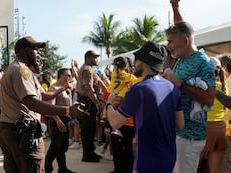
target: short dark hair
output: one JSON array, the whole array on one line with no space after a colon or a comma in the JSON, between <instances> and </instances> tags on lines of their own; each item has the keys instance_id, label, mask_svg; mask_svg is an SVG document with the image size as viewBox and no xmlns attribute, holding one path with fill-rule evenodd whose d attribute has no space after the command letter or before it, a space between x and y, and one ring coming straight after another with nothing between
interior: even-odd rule
<instances>
[{"instance_id":1,"label":"short dark hair","mask_svg":"<svg viewBox=\"0 0 231 173\"><path fill-rule=\"evenodd\" d=\"M100 55L96 53L92 50L88 50L85 54L84 56L85 58L86 59L92 56L95 57L99 57Z\"/></svg>"},{"instance_id":2,"label":"short dark hair","mask_svg":"<svg viewBox=\"0 0 231 173\"><path fill-rule=\"evenodd\" d=\"M172 34L183 35L188 35L186 36L191 37L193 35L194 31L192 27L189 23L182 21L176 23L175 24L170 26L169 28L165 30L166 35Z\"/></svg>"},{"instance_id":3,"label":"short dark hair","mask_svg":"<svg viewBox=\"0 0 231 173\"><path fill-rule=\"evenodd\" d=\"M61 75L62 75L66 72L70 70L69 68L62 68L58 70L58 79L59 79Z\"/></svg>"}]
</instances>

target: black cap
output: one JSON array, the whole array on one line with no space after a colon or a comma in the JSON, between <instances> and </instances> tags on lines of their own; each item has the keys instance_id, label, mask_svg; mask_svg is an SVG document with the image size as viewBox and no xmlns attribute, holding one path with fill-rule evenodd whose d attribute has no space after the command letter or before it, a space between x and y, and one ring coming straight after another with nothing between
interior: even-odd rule
<instances>
[{"instance_id":1,"label":"black cap","mask_svg":"<svg viewBox=\"0 0 231 173\"><path fill-rule=\"evenodd\" d=\"M137 60L137 59L147 64L154 70L161 72L163 67L162 68L164 57L166 56L167 52L165 47L161 45L154 43L150 41L148 41L143 47L138 50L139 51L134 52L135 60Z\"/></svg>"},{"instance_id":2,"label":"black cap","mask_svg":"<svg viewBox=\"0 0 231 173\"><path fill-rule=\"evenodd\" d=\"M88 50L85 54L85 58L91 57L91 56L95 57L99 57L100 55L95 53L94 51L90 50Z\"/></svg>"},{"instance_id":3,"label":"black cap","mask_svg":"<svg viewBox=\"0 0 231 173\"><path fill-rule=\"evenodd\" d=\"M17 53L21 50L19 49L30 48L37 49L46 47L46 42L38 42L34 40L31 36L27 36L25 37L24 37L18 40L15 45L15 53Z\"/></svg>"}]
</instances>

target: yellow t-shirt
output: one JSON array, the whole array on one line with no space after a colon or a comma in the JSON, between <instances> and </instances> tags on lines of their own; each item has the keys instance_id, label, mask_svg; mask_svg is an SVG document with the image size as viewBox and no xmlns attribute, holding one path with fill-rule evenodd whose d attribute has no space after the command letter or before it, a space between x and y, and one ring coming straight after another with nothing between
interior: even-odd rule
<instances>
[{"instance_id":1,"label":"yellow t-shirt","mask_svg":"<svg viewBox=\"0 0 231 173\"><path fill-rule=\"evenodd\" d=\"M132 74L128 73L123 70L124 71L119 71L118 75L116 71L114 71L112 72L110 85L109 85L107 89L108 93L112 93L113 92L119 96L124 97L126 93L130 86L137 82L137 78Z\"/></svg>"},{"instance_id":2,"label":"yellow t-shirt","mask_svg":"<svg viewBox=\"0 0 231 173\"><path fill-rule=\"evenodd\" d=\"M49 88L47 84L45 83L44 83L41 85L45 92L47 92Z\"/></svg>"},{"instance_id":3,"label":"yellow t-shirt","mask_svg":"<svg viewBox=\"0 0 231 173\"><path fill-rule=\"evenodd\" d=\"M108 92L111 93L113 92L119 96L124 97L125 97L126 94L131 85L132 85L138 82L139 80L132 74L128 73L123 70L124 71L119 71L118 75L116 71L113 71L112 73L111 80L110 84L107 89ZM128 118L126 122L125 121L125 125L132 126L134 126L134 123L133 118Z\"/></svg>"},{"instance_id":4,"label":"yellow t-shirt","mask_svg":"<svg viewBox=\"0 0 231 173\"><path fill-rule=\"evenodd\" d=\"M50 82L50 86L54 85L57 81L57 80L52 78L49 82Z\"/></svg>"},{"instance_id":5,"label":"yellow t-shirt","mask_svg":"<svg viewBox=\"0 0 231 173\"><path fill-rule=\"evenodd\" d=\"M212 120L212 122L217 121L224 121L225 111L224 106L216 99L215 98L214 103L212 110L208 112L207 117L207 121L211 122ZM220 82L216 82L216 89L220 91L221 91L222 84Z\"/></svg>"}]
</instances>

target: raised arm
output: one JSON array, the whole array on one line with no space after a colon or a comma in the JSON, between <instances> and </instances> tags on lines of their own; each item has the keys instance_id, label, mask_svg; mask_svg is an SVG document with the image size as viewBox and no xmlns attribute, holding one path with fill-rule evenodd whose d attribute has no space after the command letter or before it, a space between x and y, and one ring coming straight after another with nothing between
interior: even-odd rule
<instances>
[{"instance_id":1,"label":"raised arm","mask_svg":"<svg viewBox=\"0 0 231 173\"><path fill-rule=\"evenodd\" d=\"M42 100L47 101L54 99L56 96L65 90L67 89L65 87L61 87L63 88L60 88L51 92L43 92L41 93L42 97Z\"/></svg>"},{"instance_id":2,"label":"raised arm","mask_svg":"<svg viewBox=\"0 0 231 173\"><path fill-rule=\"evenodd\" d=\"M172 3L172 7L174 18L174 24L178 22L183 21L183 18L180 12L179 7L179 1L181 0L170 0L171 5Z\"/></svg>"}]
</instances>

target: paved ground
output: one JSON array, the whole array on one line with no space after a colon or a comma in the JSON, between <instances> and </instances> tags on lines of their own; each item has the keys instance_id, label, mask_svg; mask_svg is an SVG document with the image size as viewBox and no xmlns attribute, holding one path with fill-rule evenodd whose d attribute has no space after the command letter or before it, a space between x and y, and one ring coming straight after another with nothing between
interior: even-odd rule
<instances>
[{"instance_id":1,"label":"paved ground","mask_svg":"<svg viewBox=\"0 0 231 173\"><path fill-rule=\"evenodd\" d=\"M100 159L102 160L98 163L91 163L81 162L82 152L82 151L80 148L79 150L73 149L69 149L67 153L67 162L68 168L79 173L108 173L113 170L113 165L112 161L105 159ZM3 166L3 157L1 151L0 152L0 173L4 173ZM53 163L54 169L53 173L57 173L57 165L55 160ZM49 140L45 140L46 148L47 149L49 145Z\"/></svg>"}]
</instances>

